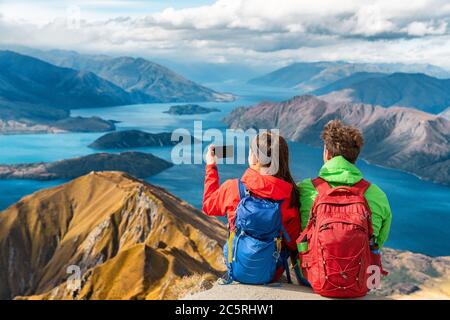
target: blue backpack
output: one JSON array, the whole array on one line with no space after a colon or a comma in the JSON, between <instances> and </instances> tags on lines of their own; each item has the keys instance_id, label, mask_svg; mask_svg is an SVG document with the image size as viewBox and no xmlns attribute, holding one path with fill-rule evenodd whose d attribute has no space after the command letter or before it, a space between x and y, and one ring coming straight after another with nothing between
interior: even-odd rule
<instances>
[{"instance_id":1,"label":"blue backpack","mask_svg":"<svg viewBox=\"0 0 450 320\"><path fill-rule=\"evenodd\" d=\"M282 235L284 235L289 242L289 237L282 226L281 205L281 201L274 201L266 199L257 198L251 195L243 184L239 179L239 187L240 201L237 207L236 213L235 230L231 232L228 240L224 247L224 253L228 270L228 284L234 280L246 284L266 284L271 282L275 274L281 253Z\"/></svg>"}]
</instances>

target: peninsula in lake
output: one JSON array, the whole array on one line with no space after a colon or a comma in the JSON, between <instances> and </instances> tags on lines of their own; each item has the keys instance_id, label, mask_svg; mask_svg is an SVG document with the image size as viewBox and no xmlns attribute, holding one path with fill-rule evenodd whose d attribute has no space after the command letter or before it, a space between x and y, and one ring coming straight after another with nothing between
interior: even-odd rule
<instances>
[{"instance_id":1,"label":"peninsula in lake","mask_svg":"<svg viewBox=\"0 0 450 320\"><path fill-rule=\"evenodd\" d=\"M199 143L200 141L189 135L182 137L175 141L172 140L172 132L150 133L138 130L125 130L105 134L89 145L90 148L97 149L119 149L145 147L156 147L173 146L181 142L190 141L190 143Z\"/></svg>"},{"instance_id":2,"label":"peninsula in lake","mask_svg":"<svg viewBox=\"0 0 450 320\"><path fill-rule=\"evenodd\" d=\"M172 163L148 153L136 152L125 152L120 154L108 153L98 153L80 157L52 162L44 162L24 164L0 165L0 179L28 179L41 180L70 179L79 177L93 171L120 171L125 172L139 178L145 178L156 174L171 167Z\"/></svg>"},{"instance_id":3,"label":"peninsula in lake","mask_svg":"<svg viewBox=\"0 0 450 320\"><path fill-rule=\"evenodd\" d=\"M8 134L21 133L54 133L76 131L84 132L97 131L109 131L115 129L114 122L95 117L87 118L70 116L70 109L88 107L103 107L129 104L132 100L132 96L120 88L90 72L78 71L71 69L58 67L37 59L10 51L0 51L0 133Z\"/></svg>"},{"instance_id":4,"label":"peninsula in lake","mask_svg":"<svg viewBox=\"0 0 450 320\"><path fill-rule=\"evenodd\" d=\"M168 111L163 112L166 113L174 115L188 115L203 114L207 114L213 112L220 112L220 110L216 108L209 108L205 107L195 104L188 104L184 105L175 105L170 107Z\"/></svg>"}]
</instances>

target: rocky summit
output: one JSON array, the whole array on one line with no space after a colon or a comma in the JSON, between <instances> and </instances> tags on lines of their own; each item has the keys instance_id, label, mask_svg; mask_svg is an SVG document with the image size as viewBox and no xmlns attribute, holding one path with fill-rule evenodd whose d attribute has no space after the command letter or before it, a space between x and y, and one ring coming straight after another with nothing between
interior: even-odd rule
<instances>
[{"instance_id":1,"label":"rocky summit","mask_svg":"<svg viewBox=\"0 0 450 320\"><path fill-rule=\"evenodd\" d=\"M302 286L234 286L223 288L214 284L215 280L225 272L222 247L227 236L227 229L219 220L207 216L187 203L160 188L119 172L93 172L65 184L29 195L0 213L0 299L234 299L320 299L310 289ZM391 297L396 299L413 298L428 298L447 299L450 295L450 257L430 257L405 251L383 248L383 267L390 272L389 276L383 279L380 289L370 293L369 298Z\"/></svg>"},{"instance_id":2,"label":"rocky summit","mask_svg":"<svg viewBox=\"0 0 450 320\"><path fill-rule=\"evenodd\" d=\"M226 227L216 219L206 216L191 206L160 188L146 183L119 172L100 172L87 175L60 186L34 193L0 213L0 299L173 299L192 291L208 288L208 284L224 271L222 259L222 246L226 237ZM81 277L78 286L73 287L73 270L78 270Z\"/></svg>"}]
</instances>

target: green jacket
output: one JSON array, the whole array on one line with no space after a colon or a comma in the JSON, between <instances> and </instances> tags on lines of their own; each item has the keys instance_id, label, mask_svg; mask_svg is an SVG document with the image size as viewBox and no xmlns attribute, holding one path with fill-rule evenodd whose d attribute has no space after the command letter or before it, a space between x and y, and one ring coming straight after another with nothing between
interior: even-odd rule
<instances>
[{"instance_id":1,"label":"green jacket","mask_svg":"<svg viewBox=\"0 0 450 320\"><path fill-rule=\"evenodd\" d=\"M365 193L366 199L372 212L372 222L375 238L380 248L382 248L388 236L390 228L392 216L388 200L385 194L380 188L372 183ZM326 162L319 172L319 176L325 180L333 187L343 185L347 185L351 186L363 178L359 169L353 164L349 162L342 156L337 156ZM317 192L312 183L311 179L307 179L298 184L300 191L300 201L301 205L300 210L302 222L302 230L306 227L312 205L317 195Z\"/></svg>"}]
</instances>

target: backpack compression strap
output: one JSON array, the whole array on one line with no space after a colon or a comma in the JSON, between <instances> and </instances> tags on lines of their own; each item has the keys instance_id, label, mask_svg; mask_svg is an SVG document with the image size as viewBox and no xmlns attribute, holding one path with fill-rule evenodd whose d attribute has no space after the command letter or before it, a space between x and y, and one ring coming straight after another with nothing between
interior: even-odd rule
<instances>
[{"instance_id":1,"label":"backpack compression strap","mask_svg":"<svg viewBox=\"0 0 450 320\"><path fill-rule=\"evenodd\" d=\"M245 197L249 195L249 192L241 180L238 180L238 187L239 191L240 199L241 200Z\"/></svg>"},{"instance_id":2,"label":"backpack compression strap","mask_svg":"<svg viewBox=\"0 0 450 320\"><path fill-rule=\"evenodd\" d=\"M233 248L233 243L234 239L236 236L236 230L234 230L230 232L228 241L227 246L228 244L228 253L227 260L230 266L232 266L233 254L232 250ZM241 201L244 197L249 196L249 192L246 188L242 181L239 178L238 183L238 188Z\"/></svg>"},{"instance_id":3,"label":"backpack compression strap","mask_svg":"<svg viewBox=\"0 0 450 320\"><path fill-rule=\"evenodd\" d=\"M371 248L371 250L375 250L374 249L378 250L378 244L375 243L375 239L374 234L372 222L372 212L367 200L364 196L365 193L370 186L370 183L363 179L362 179L351 187L352 191L357 194L361 196L365 199L366 206L368 210L368 212L367 212L369 216L368 218L370 223L368 224L369 232L369 237ZM381 261L380 264L381 266Z\"/></svg>"},{"instance_id":4,"label":"backpack compression strap","mask_svg":"<svg viewBox=\"0 0 450 320\"><path fill-rule=\"evenodd\" d=\"M369 233L370 247L372 254L372 263L380 267L381 275L386 276L390 273L383 269L380 253L378 245L375 240L372 221L372 212L368 203L365 197L364 197L368 211L370 223L369 224ZM370 182L362 179L358 182L352 186L353 192L354 192L362 196L364 196L365 193L370 186Z\"/></svg>"},{"instance_id":5,"label":"backpack compression strap","mask_svg":"<svg viewBox=\"0 0 450 320\"><path fill-rule=\"evenodd\" d=\"M363 197L365 200L366 206L368 210L369 218L370 224L369 222L368 228L369 226L369 238L371 239L375 236L373 236L372 215L371 209L364 195L367 190L370 186L369 182L363 179L361 179L361 180L352 186L351 189L354 193L359 195Z\"/></svg>"},{"instance_id":6,"label":"backpack compression strap","mask_svg":"<svg viewBox=\"0 0 450 320\"><path fill-rule=\"evenodd\" d=\"M368 226L369 230L369 239L373 239L372 213L369 205L364 195L366 191L370 186L369 182L363 179L360 180L350 188L354 194L361 196L365 199L366 205L368 209L369 219L370 222ZM311 180L313 184L319 194L323 194L329 190L332 189L328 182L320 177ZM310 221L311 223L311 216Z\"/></svg>"}]
</instances>

